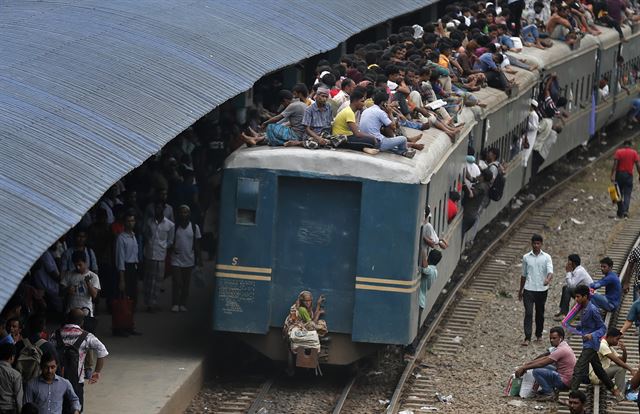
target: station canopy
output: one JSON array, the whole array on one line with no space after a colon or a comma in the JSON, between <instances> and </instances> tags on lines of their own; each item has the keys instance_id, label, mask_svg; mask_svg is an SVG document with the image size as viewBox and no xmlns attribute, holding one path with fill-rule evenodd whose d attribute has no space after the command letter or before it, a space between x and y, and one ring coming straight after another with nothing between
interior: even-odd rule
<instances>
[{"instance_id":1,"label":"station canopy","mask_svg":"<svg viewBox=\"0 0 640 414\"><path fill-rule=\"evenodd\" d=\"M174 137L219 105L250 88L263 75L335 47L354 34L394 17L414 11L434 2L426 0L334 0L312 1L273 0L191 0L185 1L163 0L70 0L48 1L5 0L0 7L0 215L0 308L4 306L30 267L47 248L80 220L110 186L155 153Z\"/></svg>"}]
</instances>

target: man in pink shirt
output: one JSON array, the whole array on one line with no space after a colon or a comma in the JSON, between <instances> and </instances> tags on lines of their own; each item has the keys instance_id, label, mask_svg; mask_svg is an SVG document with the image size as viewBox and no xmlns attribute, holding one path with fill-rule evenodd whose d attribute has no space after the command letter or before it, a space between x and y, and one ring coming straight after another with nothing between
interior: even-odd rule
<instances>
[{"instance_id":1,"label":"man in pink shirt","mask_svg":"<svg viewBox=\"0 0 640 414\"><path fill-rule=\"evenodd\" d=\"M568 390L576 362L576 358L572 349L564 339L565 335L563 327L553 327L550 331L549 337L552 349L529 362L516 369L515 376L520 378L528 369L533 369L533 375L536 381L540 385L539 394L539 400L556 400L555 390Z\"/></svg>"}]
</instances>

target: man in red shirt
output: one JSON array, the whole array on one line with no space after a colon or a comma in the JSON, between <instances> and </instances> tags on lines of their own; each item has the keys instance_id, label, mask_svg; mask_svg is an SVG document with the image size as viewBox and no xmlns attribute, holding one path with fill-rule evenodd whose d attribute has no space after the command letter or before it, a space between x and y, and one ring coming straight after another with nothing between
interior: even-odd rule
<instances>
[{"instance_id":1,"label":"man in red shirt","mask_svg":"<svg viewBox=\"0 0 640 414\"><path fill-rule=\"evenodd\" d=\"M450 223L456 216L458 212L458 206L457 204L460 199L460 195L457 191L452 191L449 193L449 197L447 207L447 213L448 223Z\"/></svg>"},{"instance_id":2,"label":"man in red shirt","mask_svg":"<svg viewBox=\"0 0 640 414\"><path fill-rule=\"evenodd\" d=\"M631 148L632 144L631 140L625 140L622 147L615 151L613 167L611 173L611 181L617 183L623 200L618 203L617 218L628 217L628 212L631 199L631 194L633 186L633 169L635 165L640 177L640 158L636 150Z\"/></svg>"}]
</instances>

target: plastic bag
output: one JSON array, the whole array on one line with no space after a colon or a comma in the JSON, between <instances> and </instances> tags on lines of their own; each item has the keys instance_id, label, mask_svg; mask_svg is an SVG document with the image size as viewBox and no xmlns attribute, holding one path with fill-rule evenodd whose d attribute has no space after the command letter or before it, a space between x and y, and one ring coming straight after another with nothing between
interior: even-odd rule
<instances>
[{"instance_id":1,"label":"plastic bag","mask_svg":"<svg viewBox=\"0 0 640 414\"><path fill-rule=\"evenodd\" d=\"M612 203L617 203L621 201L621 196L619 188L617 184L612 184L608 186L608 192L610 196Z\"/></svg>"},{"instance_id":2,"label":"plastic bag","mask_svg":"<svg viewBox=\"0 0 640 414\"><path fill-rule=\"evenodd\" d=\"M521 388L522 378L517 378L516 379L515 374L512 374L509 379L506 388L505 386L504 395L506 396L510 396L512 397L519 396L520 388Z\"/></svg>"},{"instance_id":3,"label":"plastic bag","mask_svg":"<svg viewBox=\"0 0 640 414\"><path fill-rule=\"evenodd\" d=\"M519 396L522 398L530 398L534 396L535 392L534 388L535 380L533 376L532 370L528 370L522 377L521 386L520 385Z\"/></svg>"},{"instance_id":4,"label":"plastic bag","mask_svg":"<svg viewBox=\"0 0 640 414\"><path fill-rule=\"evenodd\" d=\"M192 278L196 283L199 287L205 287L207 283L206 274L205 270L203 266L196 266L192 272Z\"/></svg>"},{"instance_id":5,"label":"plastic bag","mask_svg":"<svg viewBox=\"0 0 640 414\"><path fill-rule=\"evenodd\" d=\"M627 383L625 389L625 398L629 401L637 401L638 399L638 394L639 394L638 390L633 390L630 383Z\"/></svg>"}]
</instances>

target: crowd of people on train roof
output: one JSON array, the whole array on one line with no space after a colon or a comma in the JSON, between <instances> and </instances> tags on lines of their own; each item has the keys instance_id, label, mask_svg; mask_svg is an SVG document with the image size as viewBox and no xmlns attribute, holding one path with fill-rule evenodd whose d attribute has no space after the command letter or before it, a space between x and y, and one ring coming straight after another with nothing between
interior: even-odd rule
<instances>
[{"instance_id":1,"label":"crowd of people on train roof","mask_svg":"<svg viewBox=\"0 0 640 414\"><path fill-rule=\"evenodd\" d=\"M0 411L9 413L62 412L63 402L70 412L82 411L84 382L96 383L109 351L94 334L97 323L109 325L109 318L99 317L101 312L120 313L122 298L130 299L133 315L142 308L150 312L162 311L161 296L167 278L171 280L171 296L166 308L175 313L187 312L191 278L202 262L201 249L212 259L216 242L220 168L226 156L244 144L255 145L347 148L368 153L391 152L410 158L425 147L419 142L422 131L435 127L455 142L465 125L458 119L463 106L485 106L473 93L488 86L510 93L515 85L513 67L535 71L535 65L517 56L523 48L552 48L550 38L572 44L584 35L598 35L598 24L615 28L623 36L620 26L638 18L625 0L539 1L507 0L496 2L459 1L445 6L445 14L436 22L403 27L385 39L356 46L354 52L340 58L339 62L319 61L313 82L299 83L280 90L276 105L265 105L257 99L241 116L233 103L225 104L183 132L151 159L116 183L70 232L56 241L36 262L2 312L0 322ZM448 203L449 221L455 218L461 198L464 203L463 231L473 229L494 182L501 175L500 150L492 147L478 158L470 150L463 187L451 193ZM532 100L527 132L534 164L544 162L559 130L558 121L566 116L557 78L550 76L537 100ZM436 266L446 245L425 223L422 238L428 246L421 255L422 293L437 276ZM305 291L297 301L295 323L315 321L323 310L308 307L309 319L299 309L311 299ZM113 335L140 335L133 322L117 326L113 317Z\"/></svg>"},{"instance_id":2,"label":"crowd of people on train roof","mask_svg":"<svg viewBox=\"0 0 640 414\"><path fill-rule=\"evenodd\" d=\"M509 95L516 84L514 67L535 71L536 65L517 55L526 47L545 49L553 46L552 39L572 45L584 36L600 34L599 24L615 28L624 40L621 24L638 19L625 0L593 1L518 1L486 2L459 1L445 7L445 13L437 22L401 27L398 33L376 42L356 45L354 53L343 56L335 65L322 59L315 68L316 78L312 84L299 83L279 92L279 106L274 114L262 109L252 112L240 136L246 145L297 146L313 149L321 147L354 149L371 154L387 151L411 158L424 148L419 131L434 128L444 132L454 143L464 125L457 117L464 106L484 105L472 93L487 86L503 90ZM555 103L544 100L541 104L556 112Z\"/></svg>"}]
</instances>

